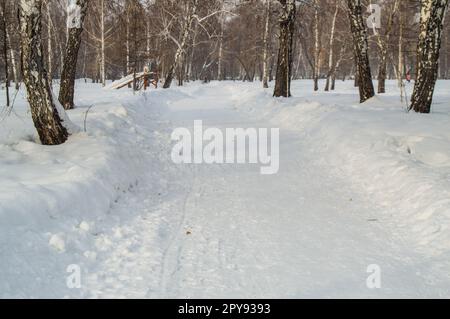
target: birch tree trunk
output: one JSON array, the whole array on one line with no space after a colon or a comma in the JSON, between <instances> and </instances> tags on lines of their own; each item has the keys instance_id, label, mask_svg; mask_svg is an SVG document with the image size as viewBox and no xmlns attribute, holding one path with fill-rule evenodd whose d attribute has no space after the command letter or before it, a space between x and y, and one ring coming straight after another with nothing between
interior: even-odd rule
<instances>
[{"instance_id":1,"label":"birch tree trunk","mask_svg":"<svg viewBox=\"0 0 450 319\"><path fill-rule=\"evenodd\" d=\"M103 87L107 86L106 85L106 71L105 50L105 7L104 0L101 0L101 51L101 63L100 67L101 75L101 82Z\"/></svg>"},{"instance_id":2,"label":"birch tree trunk","mask_svg":"<svg viewBox=\"0 0 450 319\"><path fill-rule=\"evenodd\" d=\"M131 74L131 65L130 60L131 62L130 55L130 14L129 9L130 11L129 4L128 7L125 9L127 10L126 17L126 76Z\"/></svg>"},{"instance_id":3,"label":"birch tree trunk","mask_svg":"<svg viewBox=\"0 0 450 319\"><path fill-rule=\"evenodd\" d=\"M366 27L363 20L361 0L347 0L349 11L350 24L353 37L354 46L357 69L357 74L360 97L360 102L362 103L371 98L375 95L368 55L368 44Z\"/></svg>"},{"instance_id":4,"label":"birch tree trunk","mask_svg":"<svg viewBox=\"0 0 450 319\"><path fill-rule=\"evenodd\" d=\"M449 0L421 0L421 11L420 32L417 50L417 58L418 62L417 77L415 85L410 108L417 112L430 114L436 80L437 82L440 49L444 17Z\"/></svg>"},{"instance_id":5,"label":"birch tree trunk","mask_svg":"<svg viewBox=\"0 0 450 319\"><path fill-rule=\"evenodd\" d=\"M68 32L68 38L64 60L63 69L61 77L61 84L59 96L59 101L66 110L74 108L74 90L77 65L78 55L82 40L81 37L84 25L84 21L87 11L89 3L89 0L73 0L76 5L79 9L79 16L73 19L79 19L79 21L69 21L71 25Z\"/></svg>"},{"instance_id":6,"label":"birch tree trunk","mask_svg":"<svg viewBox=\"0 0 450 319\"><path fill-rule=\"evenodd\" d=\"M264 34L263 41L263 75L263 85L264 89L269 87L268 83L269 77L269 38L270 27L271 5L271 1L273 0L266 0L266 17Z\"/></svg>"},{"instance_id":7,"label":"birch tree trunk","mask_svg":"<svg viewBox=\"0 0 450 319\"><path fill-rule=\"evenodd\" d=\"M320 52L321 50L320 45L321 47L320 40L321 38L319 32L319 5L317 0L315 0L314 3L315 7L314 12L314 63L314 91L318 91L319 87L318 83L320 74Z\"/></svg>"},{"instance_id":8,"label":"birch tree trunk","mask_svg":"<svg viewBox=\"0 0 450 319\"><path fill-rule=\"evenodd\" d=\"M6 107L10 107L10 97L9 90L10 86L9 75L9 71L8 48L7 31L6 12L6 1L2 1L0 5L1 22L0 20L3 36L3 57L4 61L5 77L6 102Z\"/></svg>"},{"instance_id":9,"label":"birch tree trunk","mask_svg":"<svg viewBox=\"0 0 450 319\"><path fill-rule=\"evenodd\" d=\"M329 70L327 76L325 88L325 91L329 91L330 87L330 81L333 74L334 64L334 43L336 26L337 18L339 11L339 1L336 1L336 5L331 27L329 46L329 55L328 68Z\"/></svg>"},{"instance_id":10,"label":"birch tree trunk","mask_svg":"<svg viewBox=\"0 0 450 319\"><path fill-rule=\"evenodd\" d=\"M169 70L163 87L165 89L170 88L175 74L176 70L180 68L183 56L189 37L190 31L194 17L197 11L197 1L199 0L194 0L192 6L188 4L186 21L184 24L182 32L181 40L174 57L174 61Z\"/></svg>"},{"instance_id":11,"label":"birch tree trunk","mask_svg":"<svg viewBox=\"0 0 450 319\"><path fill-rule=\"evenodd\" d=\"M149 67L151 62L151 60L150 62L151 50L151 29L151 25L150 21L147 21L146 24L146 63Z\"/></svg>"},{"instance_id":12,"label":"birch tree trunk","mask_svg":"<svg viewBox=\"0 0 450 319\"><path fill-rule=\"evenodd\" d=\"M196 44L198 33L198 28L199 24L197 23L195 23L195 24L192 37L192 48L190 53L188 69L187 74L187 79L194 81L196 80L196 77L194 75L193 65L194 63Z\"/></svg>"},{"instance_id":13,"label":"birch tree trunk","mask_svg":"<svg viewBox=\"0 0 450 319\"><path fill-rule=\"evenodd\" d=\"M44 62L42 54L43 50L41 35L42 30L41 19L42 0L21 0L19 6L19 15L22 55L22 68L24 81L27 89L27 95L31 110L33 121L43 145L56 145L64 143L67 139L69 134L63 124L57 108L54 102L52 93L46 70L44 68Z\"/></svg>"},{"instance_id":14,"label":"birch tree trunk","mask_svg":"<svg viewBox=\"0 0 450 319\"><path fill-rule=\"evenodd\" d=\"M347 47L343 46L340 51L339 57L333 67L331 78L331 91L334 91L336 86L336 73L338 69L339 69L345 54L346 48ZM345 79L345 74L344 76L344 81Z\"/></svg>"},{"instance_id":15,"label":"birch tree trunk","mask_svg":"<svg viewBox=\"0 0 450 319\"><path fill-rule=\"evenodd\" d=\"M15 85L15 89L18 90L19 90L20 83L19 82L19 78L17 62L15 54L15 50L13 48L11 44L11 37L7 27L6 32L6 34L7 44L9 48L9 52L11 63Z\"/></svg>"},{"instance_id":16,"label":"birch tree trunk","mask_svg":"<svg viewBox=\"0 0 450 319\"><path fill-rule=\"evenodd\" d=\"M220 17L221 22L220 23L220 31L218 55L218 78L217 76L218 81L220 81L224 80L223 69L224 49L224 35L225 19L225 15L222 13Z\"/></svg>"},{"instance_id":17,"label":"birch tree trunk","mask_svg":"<svg viewBox=\"0 0 450 319\"><path fill-rule=\"evenodd\" d=\"M276 77L276 81L274 93L274 97L290 97L291 95L292 64L293 56L293 39L295 28L295 21L296 9L295 0L279 0L282 5L282 13L280 19L280 24L279 47Z\"/></svg>"},{"instance_id":18,"label":"birch tree trunk","mask_svg":"<svg viewBox=\"0 0 450 319\"><path fill-rule=\"evenodd\" d=\"M47 20L47 52L48 56L47 65L47 70L49 78L50 83L52 82L53 78L53 71L52 58L53 54L52 41L52 24L51 9L49 1L47 0L46 8Z\"/></svg>"},{"instance_id":19,"label":"birch tree trunk","mask_svg":"<svg viewBox=\"0 0 450 319\"><path fill-rule=\"evenodd\" d=\"M379 54L378 84L378 93L382 94L386 93L386 87L385 85L387 73L387 55L390 38L393 27L394 18L398 10L399 6L400 0L395 0L393 9L390 14L389 17L385 32L383 37L377 30L377 42Z\"/></svg>"},{"instance_id":20,"label":"birch tree trunk","mask_svg":"<svg viewBox=\"0 0 450 319\"><path fill-rule=\"evenodd\" d=\"M403 44L404 22L404 18L402 10L400 10L399 19L400 20L399 25L399 32L398 53L398 65L397 76L398 86L400 89L400 94L401 102L403 102L404 94L404 85L403 81L404 73L404 65Z\"/></svg>"}]
</instances>

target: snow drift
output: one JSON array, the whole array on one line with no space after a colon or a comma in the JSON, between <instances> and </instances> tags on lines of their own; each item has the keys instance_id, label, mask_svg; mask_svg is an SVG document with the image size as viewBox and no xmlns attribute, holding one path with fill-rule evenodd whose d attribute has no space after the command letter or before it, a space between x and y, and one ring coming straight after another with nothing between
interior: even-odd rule
<instances>
[{"instance_id":1,"label":"snow drift","mask_svg":"<svg viewBox=\"0 0 450 319\"><path fill-rule=\"evenodd\" d=\"M65 288L66 267L73 263L78 263L89 256L89 250L83 249L84 241L79 239L96 233L95 226L96 220L108 218L107 213L111 206L121 195L136 186L145 163L137 146L140 140L151 138L151 132L144 130L138 133L139 126L132 122L124 105L119 101L126 100L139 104L139 98L130 94L97 96L100 86L91 86L77 83L82 93L75 103L80 107L68 112L70 119L82 129L86 124L87 132L74 133L65 144L58 146L43 146L39 142L28 112L25 93L20 91L12 115L3 119L0 132L0 258L2 263L0 275L0 297L52 296L52 291L60 291ZM96 105L90 109L85 123L86 114L93 101ZM84 251L86 256L78 255L75 251ZM64 252L69 254L58 255Z\"/></svg>"},{"instance_id":2,"label":"snow drift","mask_svg":"<svg viewBox=\"0 0 450 319\"><path fill-rule=\"evenodd\" d=\"M422 115L406 112L406 103L400 101L399 91L393 81L389 82L388 89L389 94L379 95L363 104L358 104L351 83L337 84L346 87L334 93L325 94L321 92L311 95L311 85L307 81L294 82L293 99L270 99L271 92L261 93L249 85L244 93L241 89L235 91L236 107L258 116L269 118L275 125L292 130L301 131L305 139L309 140L311 150L317 152L317 160L327 162L328 166L343 173L351 179L355 187L365 190L369 193L375 203L385 205L386 215L378 217L396 225L399 231L416 243L421 250L431 255L448 254L450 246L450 132L450 95L448 88L450 81L439 81L436 89L433 115ZM412 83L408 88L408 93L412 92Z\"/></svg>"}]
</instances>

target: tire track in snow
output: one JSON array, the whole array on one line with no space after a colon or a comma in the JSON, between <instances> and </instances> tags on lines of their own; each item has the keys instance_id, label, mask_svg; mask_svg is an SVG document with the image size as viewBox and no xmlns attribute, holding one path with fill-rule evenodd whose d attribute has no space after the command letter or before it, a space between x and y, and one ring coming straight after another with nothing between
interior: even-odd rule
<instances>
[{"instance_id":1,"label":"tire track in snow","mask_svg":"<svg viewBox=\"0 0 450 319\"><path fill-rule=\"evenodd\" d=\"M182 247L180 237L181 239L183 227L185 226L186 218L187 206L196 184L196 175L195 168L190 170L192 172L191 185L185 196L181 209L181 215L179 219L179 223L173 232L170 240L166 248L164 249L162 261L160 277L160 294L165 297L168 291L168 282L174 275L178 269L180 249ZM174 258L177 264L173 268ZM176 250L176 254L174 257L174 248ZM174 245L177 243L179 245Z\"/></svg>"}]
</instances>

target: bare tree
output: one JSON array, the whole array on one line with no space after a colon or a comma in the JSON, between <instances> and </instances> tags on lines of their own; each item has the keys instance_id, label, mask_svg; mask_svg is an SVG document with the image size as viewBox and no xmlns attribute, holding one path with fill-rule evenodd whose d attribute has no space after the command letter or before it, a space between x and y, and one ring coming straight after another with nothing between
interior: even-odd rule
<instances>
[{"instance_id":1,"label":"bare tree","mask_svg":"<svg viewBox=\"0 0 450 319\"><path fill-rule=\"evenodd\" d=\"M173 39L177 44L178 47L174 56L174 61L170 67L169 72L166 78L163 88L167 89L171 86L176 70L181 67L181 60L185 51L188 40L190 35L191 27L197 11L198 0L192 0L192 2L188 1L186 9L186 14L184 18L184 22L181 29L181 34L180 41Z\"/></svg>"},{"instance_id":2,"label":"bare tree","mask_svg":"<svg viewBox=\"0 0 450 319\"><path fill-rule=\"evenodd\" d=\"M280 70L276 56L279 52L279 34L290 35L283 32L283 26L275 12L284 9L283 4L291 1L269 0L219 0L197 1L196 14L192 14L194 0L113 0L89 0L90 6L85 20L80 47L82 67L76 69L75 77L92 78L93 82L105 84L106 80L113 80L143 69L148 64L162 81L177 78L180 85L185 80L208 79L261 80L264 87ZM286 89L289 79L316 79L316 84L322 73L328 78L326 88L332 90L336 79L356 78L358 83L364 84L356 67L357 61L366 54L378 69L379 92L386 91L383 84L388 79L398 78L400 84L407 69L413 78L416 74L416 55L418 20L405 18L416 15L420 1L385 0L381 3L382 11L381 27L375 35L368 38L368 42L373 49L366 52L363 39L362 54L351 54L354 43L347 16L341 14L349 0L297 0L296 18L291 28L298 30L292 40L292 48L289 64L290 76L283 76L284 84L277 84ZM46 33L42 35L46 68L49 79L63 72L63 66L74 65L63 62L70 32L66 32L66 18L60 11L65 9L66 0L43 0L43 23L46 27ZM8 62L2 53L0 59L1 70L8 64L9 77L19 84L22 78L18 66L20 50L17 21L12 18L20 1L5 0L7 4L7 32ZM440 64L439 77L449 77L450 46L448 34L450 22L447 18L443 31L443 49L440 54ZM363 13L366 5L375 2L369 0L351 1L361 4ZM190 19L192 23L189 28L184 28ZM136 10L126 7L130 3ZM183 34L187 35L183 45ZM397 2L399 9L394 10ZM365 24L361 23L363 32Z\"/></svg>"}]
</instances>

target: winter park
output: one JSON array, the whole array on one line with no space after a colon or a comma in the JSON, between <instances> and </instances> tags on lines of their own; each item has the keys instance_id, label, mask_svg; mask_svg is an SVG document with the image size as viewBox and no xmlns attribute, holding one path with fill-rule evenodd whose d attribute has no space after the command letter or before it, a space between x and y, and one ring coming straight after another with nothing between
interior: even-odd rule
<instances>
[{"instance_id":1,"label":"winter park","mask_svg":"<svg viewBox=\"0 0 450 319\"><path fill-rule=\"evenodd\" d=\"M0 299L446 299L450 298L450 25L448 0L33 0L0 0Z\"/></svg>"}]
</instances>

